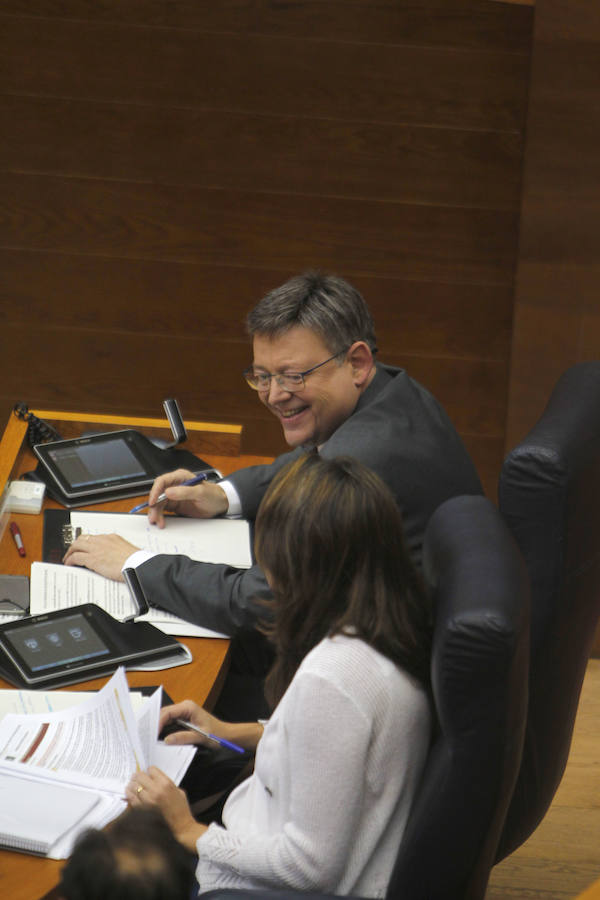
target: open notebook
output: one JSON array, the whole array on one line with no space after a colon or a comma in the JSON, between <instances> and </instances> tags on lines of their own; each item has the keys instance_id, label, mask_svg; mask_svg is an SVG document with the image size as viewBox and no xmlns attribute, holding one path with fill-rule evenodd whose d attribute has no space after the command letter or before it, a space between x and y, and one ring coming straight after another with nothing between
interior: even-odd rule
<instances>
[{"instance_id":1,"label":"open notebook","mask_svg":"<svg viewBox=\"0 0 600 900\"><path fill-rule=\"evenodd\" d=\"M0 773L0 846L34 854L47 855L60 838L64 837L84 819L100 801L99 795L90 790L71 787L66 791L63 785L48 783L43 784L19 775Z\"/></svg>"}]
</instances>

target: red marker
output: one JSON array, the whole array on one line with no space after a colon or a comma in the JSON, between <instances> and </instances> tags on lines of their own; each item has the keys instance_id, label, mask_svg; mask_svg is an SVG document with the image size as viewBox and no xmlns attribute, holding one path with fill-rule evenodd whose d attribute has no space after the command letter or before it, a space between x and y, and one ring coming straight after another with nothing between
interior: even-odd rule
<instances>
[{"instance_id":1,"label":"red marker","mask_svg":"<svg viewBox=\"0 0 600 900\"><path fill-rule=\"evenodd\" d=\"M12 534L20 556L24 557L26 553L22 538L19 527L15 522L10 522L10 529Z\"/></svg>"}]
</instances>

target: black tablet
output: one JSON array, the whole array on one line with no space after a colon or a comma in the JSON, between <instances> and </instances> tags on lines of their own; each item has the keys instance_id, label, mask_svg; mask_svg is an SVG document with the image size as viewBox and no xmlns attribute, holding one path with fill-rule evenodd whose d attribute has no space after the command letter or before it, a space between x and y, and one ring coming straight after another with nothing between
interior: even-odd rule
<instances>
[{"instance_id":1,"label":"black tablet","mask_svg":"<svg viewBox=\"0 0 600 900\"><path fill-rule=\"evenodd\" d=\"M99 607L92 604L83 604L78 606L30 617L0 625L0 669L10 672L14 668L19 682L30 687L50 687L90 679L115 670L120 665L127 665L171 655L179 649L185 653L185 648L172 637L163 633L148 623L119 622Z\"/></svg>"},{"instance_id":2,"label":"black tablet","mask_svg":"<svg viewBox=\"0 0 600 900\"><path fill-rule=\"evenodd\" d=\"M62 494L69 499L82 499L91 495L113 494L116 490L129 489L137 493L144 493L149 489L156 477L164 471L157 462L148 440L139 432L132 429L98 434L90 436L35 445L34 452L47 472L58 486Z\"/></svg>"}]
</instances>

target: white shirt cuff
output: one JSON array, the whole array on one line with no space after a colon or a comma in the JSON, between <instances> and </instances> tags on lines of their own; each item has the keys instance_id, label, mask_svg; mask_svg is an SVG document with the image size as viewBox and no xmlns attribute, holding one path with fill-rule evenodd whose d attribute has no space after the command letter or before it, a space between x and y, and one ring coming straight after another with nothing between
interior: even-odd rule
<instances>
[{"instance_id":1,"label":"white shirt cuff","mask_svg":"<svg viewBox=\"0 0 600 900\"><path fill-rule=\"evenodd\" d=\"M136 551L129 556L122 567L122 570L126 568L136 568L156 555L155 553L143 549Z\"/></svg>"},{"instance_id":2,"label":"white shirt cuff","mask_svg":"<svg viewBox=\"0 0 600 900\"><path fill-rule=\"evenodd\" d=\"M228 498L228 511L226 515L227 518L241 518L241 501L237 492L233 485L229 482L225 480L218 483L223 490ZM122 568L136 568L158 554L142 549L136 551L129 556L125 562Z\"/></svg>"},{"instance_id":3,"label":"white shirt cuff","mask_svg":"<svg viewBox=\"0 0 600 900\"><path fill-rule=\"evenodd\" d=\"M227 480L219 481L218 483L226 495L228 500L228 510L226 514L226 518L240 518L242 514L241 500L234 486Z\"/></svg>"}]
</instances>

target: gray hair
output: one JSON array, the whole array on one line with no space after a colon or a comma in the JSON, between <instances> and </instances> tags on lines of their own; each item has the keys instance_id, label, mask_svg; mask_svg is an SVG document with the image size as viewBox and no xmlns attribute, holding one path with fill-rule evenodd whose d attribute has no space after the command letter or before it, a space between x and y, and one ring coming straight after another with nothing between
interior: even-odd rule
<instances>
[{"instance_id":1,"label":"gray hair","mask_svg":"<svg viewBox=\"0 0 600 900\"><path fill-rule=\"evenodd\" d=\"M249 335L263 335L274 337L283 333L295 326L302 326L318 334L332 353L343 351L357 341L365 341L372 351L376 352L376 341L373 321L369 310L361 294L351 285L340 277L316 272L308 272L292 278L263 297L247 316L246 325Z\"/></svg>"}]
</instances>

